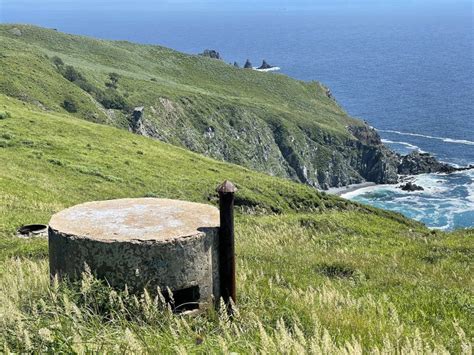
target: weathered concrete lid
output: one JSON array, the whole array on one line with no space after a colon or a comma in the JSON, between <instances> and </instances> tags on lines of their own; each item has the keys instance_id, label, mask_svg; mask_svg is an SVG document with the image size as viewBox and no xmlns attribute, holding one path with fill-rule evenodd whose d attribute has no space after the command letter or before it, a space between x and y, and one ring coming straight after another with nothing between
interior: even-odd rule
<instances>
[{"instance_id":1,"label":"weathered concrete lid","mask_svg":"<svg viewBox=\"0 0 474 355\"><path fill-rule=\"evenodd\" d=\"M142 241L161 241L198 235L203 228L219 227L219 212L217 208L209 205L176 200L149 198L140 198L138 199L123 199L85 203L71 207L54 215L49 224L51 228L61 233L98 240L129 241L133 240Z\"/></svg>"}]
</instances>

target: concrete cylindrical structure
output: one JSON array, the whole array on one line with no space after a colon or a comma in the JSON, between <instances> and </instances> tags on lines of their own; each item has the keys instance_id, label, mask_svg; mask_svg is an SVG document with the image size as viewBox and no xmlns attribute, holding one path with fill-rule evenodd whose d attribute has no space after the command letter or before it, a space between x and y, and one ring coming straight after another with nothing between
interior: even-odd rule
<instances>
[{"instance_id":1,"label":"concrete cylindrical structure","mask_svg":"<svg viewBox=\"0 0 474 355\"><path fill-rule=\"evenodd\" d=\"M54 215L49 223L49 254L51 275L56 275L74 280L79 278L88 267L95 276L106 281L113 287L123 288L125 285L134 292L141 292L144 288L153 293L159 287L162 291L169 287L173 292L176 306L183 304L209 305L220 297L219 270L218 266L219 214L217 208L207 205L167 199L143 198L141 199L124 199L86 203L72 207Z\"/></svg>"}]
</instances>

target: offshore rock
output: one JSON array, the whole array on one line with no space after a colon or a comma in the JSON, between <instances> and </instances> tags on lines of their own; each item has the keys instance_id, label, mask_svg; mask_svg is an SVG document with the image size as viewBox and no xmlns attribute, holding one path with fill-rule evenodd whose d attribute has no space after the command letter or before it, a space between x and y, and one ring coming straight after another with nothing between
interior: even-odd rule
<instances>
[{"instance_id":1,"label":"offshore rock","mask_svg":"<svg viewBox=\"0 0 474 355\"><path fill-rule=\"evenodd\" d=\"M261 70L262 69L269 69L273 68L273 66L269 64L264 60L263 59L262 65L259 67L257 68Z\"/></svg>"},{"instance_id":2,"label":"offshore rock","mask_svg":"<svg viewBox=\"0 0 474 355\"><path fill-rule=\"evenodd\" d=\"M247 69L251 69L253 68L252 64L248 58L245 64L244 63L244 68Z\"/></svg>"},{"instance_id":3,"label":"offshore rock","mask_svg":"<svg viewBox=\"0 0 474 355\"><path fill-rule=\"evenodd\" d=\"M414 192L415 191L423 191L424 189L424 188L420 186L415 184L410 181L405 184L401 185L399 188L404 191Z\"/></svg>"}]
</instances>

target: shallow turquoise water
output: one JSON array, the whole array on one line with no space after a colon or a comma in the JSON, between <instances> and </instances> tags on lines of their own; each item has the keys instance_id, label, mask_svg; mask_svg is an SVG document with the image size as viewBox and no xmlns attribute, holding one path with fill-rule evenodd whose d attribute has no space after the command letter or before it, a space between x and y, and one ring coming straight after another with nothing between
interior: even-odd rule
<instances>
[{"instance_id":1,"label":"shallow turquoise water","mask_svg":"<svg viewBox=\"0 0 474 355\"><path fill-rule=\"evenodd\" d=\"M394 185L382 185L365 188L348 193L341 196L355 201L398 212L424 223L429 227L447 230L462 228L474 227L474 170L447 175L448 174L426 174L413 177L413 181L424 188L424 191L410 192L403 191Z\"/></svg>"}]
</instances>

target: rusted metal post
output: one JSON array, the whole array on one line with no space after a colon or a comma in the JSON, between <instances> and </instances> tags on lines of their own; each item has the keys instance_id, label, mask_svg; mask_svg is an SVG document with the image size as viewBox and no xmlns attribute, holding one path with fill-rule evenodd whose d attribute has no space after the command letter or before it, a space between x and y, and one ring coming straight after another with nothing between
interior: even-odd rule
<instances>
[{"instance_id":1,"label":"rusted metal post","mask_svg":"<svg viewBox=\"0 0 474 355\"><path fill-rule=\"evenodd\" d=\"M217 191L219 195L220 219L219 242L219 265L220 287L221 296L228 307L228 312L231 313L230 300L236 303L236 278L235 255L234 226L234 218L233 214L234 204L234 195L237 190L234 184L227 180L217 187Z\"/></svg>"}]
</instances>

